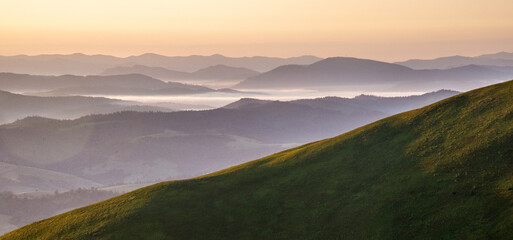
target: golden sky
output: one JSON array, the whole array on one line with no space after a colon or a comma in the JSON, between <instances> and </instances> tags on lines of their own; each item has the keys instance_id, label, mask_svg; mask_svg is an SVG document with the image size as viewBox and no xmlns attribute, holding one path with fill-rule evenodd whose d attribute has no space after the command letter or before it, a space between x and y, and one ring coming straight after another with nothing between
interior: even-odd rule
<instances>
[{"instance_id":1,"label":"golden sky","mask_svg":"<svg viewBox=\"0 0 513 240\"><path fill-rule=\"evenodd\" d=\"M350 56L391 61L413 58L428 58L455 54L472 55L502 51L513 52L513 0L507 0L286 0L0 0L0 55L63 53L109 54L119 56L135 55L150 52L166 55L208 55L218 53L229 56L248 56L261 55L286 57L310 54L322 57L337 56Z\"/></svg>"}]
</instances>

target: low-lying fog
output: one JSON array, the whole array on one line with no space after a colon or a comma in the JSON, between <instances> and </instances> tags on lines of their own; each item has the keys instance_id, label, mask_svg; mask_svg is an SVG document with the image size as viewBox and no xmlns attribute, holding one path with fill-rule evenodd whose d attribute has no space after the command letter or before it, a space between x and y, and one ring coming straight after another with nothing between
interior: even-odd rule
<instances>
[{"instance_id":1,"label":"low-lying fog","mask_svg":"<svg viewBox=\"0 0 513 240\"><path fill-rule=\"evenodd\" d=\"M290 90L268 90L249 93L223 93L219 92L211 93L205 93L189 95L148 96L120 95L87 95L94 97L102 97L127 101L132 101L154 106L169 107L175 106L175 104L182 104L185 106L192 106L192 109L208 109L221 107L238 100L242 98L252 98L264 100L271 100L288 101L302 99L310 99L331 96L348 98L352 98L359 95L369 95L387 97L392 97L418 95L424 94L426 92L393 92L349 91L324 91L301 89L292 89Z\"/></svg>"}]
</instances>

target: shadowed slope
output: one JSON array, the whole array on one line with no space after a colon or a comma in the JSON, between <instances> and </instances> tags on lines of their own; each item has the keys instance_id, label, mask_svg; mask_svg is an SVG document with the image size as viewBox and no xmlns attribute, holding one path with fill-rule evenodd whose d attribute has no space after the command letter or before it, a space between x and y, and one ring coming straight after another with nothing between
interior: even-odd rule
<instances>
[{"instance_id":1,"label":"shadowed slope","mask_svg":"<svg viewBox=\"0 0 513 240\"><path fill-rule=\"evenodd\" d=\"M316 142L292 149L258 160L196 179L163 183L144 188L118 197L32 224L6 235L0 239L255 239L501 239L513 239L513 97L513 82L507 82L459 95L424 108L390 117L334 138Z\"/></svg>"}]
</instances>

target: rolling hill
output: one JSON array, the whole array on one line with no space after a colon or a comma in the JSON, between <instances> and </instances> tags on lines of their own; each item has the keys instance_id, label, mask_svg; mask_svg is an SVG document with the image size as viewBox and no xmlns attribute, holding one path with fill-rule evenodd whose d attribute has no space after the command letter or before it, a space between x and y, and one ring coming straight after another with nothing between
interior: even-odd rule
<instances>
[{"instance_id":1,"label":"rolling hill","mask_svg":"<svg viewBox=\"0 0 513 240\"><path fill-rule=\"evenodd\" d=\"M418 59L414 59L395 63L414 69L446 69L460 67L468 65L476 65L499 66L504 66L513 67L513 53L503 52L492 54L486 54L474 57L458 56L451 56L425 60Z\"/></svg>"},{"instance_id":2,"label":"rolling hill","mask_svg":"<svg viewBox=\"0 0 513 240\"><path fill-rule=\"evenodd\" d=\"M90 180L82 179L78 177L67 174L41 169L10 164L0 162L0 192L8 191L17 193L21 192L42 191L53 191L58 190L60 191L72 189L98 187L101 185Z\"/></svg>"},{"instance_id":3,"label":"rolling hill","mask_svg":"<svg viewBox=\"0 0 513 240\"><path fill-rule=\"evenodd\" d=\"M65 75L59 76L47 76L9 73L0 73L0 90L15 92L32 92L47 96L78 95L173 95L192 94L214 92L238 92L230 89L221 89L217 90L201 86L171 82L166 82L140 74L113 75L107 76L92 75L88 76Z\"/></svg>"},{"instance_id":4,"label":"rolling hill","mask_svg":"<svg viewBox=\"0 0 513 240\"><path fill-rule=\"evenodd\" d=\"M45 97L29 96L0 91L0 125L31 116L38 116L57 119L71 119L93 114L104 114L123 111L157 111L168 112L173 111L171 108L148 106L135 102L124 101L105 98L81 97L77 96L69 97Z\"/></svg>"},{"instance_id":5,"label":"rolling hill","mask_svg":"<svg viewBox=\"0 0 513 240\"><path fill-rule=\"evenodd\" d=\"M306 89L329 90L338 89L346 91L433 91L443 88L464 91L488 85L513 78L513 68L501 68L490 66L471 65L445 70L415 70L401 65L363 59L339 57L325 59L309 65L291 65L283 66L247 79L237 84L234 88L243 89Z\"/></svg>"},{"instance_id":6,"label":"rolling hill","mask_svg":"<svg viewBox=\"0 0 513 240\"><path fill-rule=\"evenodd\" d=\"M187 79L190 73L181 71L176 71L161 67L152 67L141 65L135 65L131 66L119 66L107 69L100 74L103 75L113 75L136 74L141 74L152 77L158 79L164 80Z\"/></svg>"},{"instance_id":7,"label":"rolling hill","mask_svg":"<svg viewBox=\"0 0 513 240\"><path fill-rule=\"evenodd\" d=\"M222 80L240 80L260 74L259 72L245 68L237 67L233 67L219 64L219 65L210 66L206 68L196 71L192 73L192 79L212 79L217 80L215 79Z\"/></svg>"},{"instance_id":8,"label":"rolling hill","mask_svg":"<svg viewBox=\"0 0 513 240\"><path fill-rule=\"evenodd\" d=\"M239 68L222 65L211 66L191 73L188 72L176 71L160 67L150 67L142 65L135 65L133 66L121 66L105 70L101 75L112 75L135 74L141 74L162 80L179 81L216 80L242 80L259 74L260 73L246 68Z\"/></svg>"},{"instance_id":9,"label":"rolling hill","mask_svg":"<svg viewBox=\"0 0 513 240\"><path fill-rule=\"evenodd\" d=\"M150 112L124 112L105 115L94 115L72 120L54 120L38 117L31 117L6 125L0 126L0 159L7 163L40 168L72 175L91 180L105 185L112 184L185 178L197 176L238 164L308 142L334 136L379 119L406 110L415 109L456 94L450 91L442 91L419 96L395 98L361 97L354 99L336 98L314 99L288 102L270 101L255 107L235 106L205 111L189 111L164 113Z\"/></svg>"},{"instance_id":10,"label":"rolling hill","mask_svg":"<svg viewBox=\"0 0 513 240\"><path fill-rule=\"evenodd\" d=\"M194 179L160 183L29 225L1 237L2 240L19 239L260 239L511 239L513 235L513 140L513 82L507 82L462 94L423 108L386 118L339 136L290 149L258 160Z\"/></svg>"},{"instance_id":11,"label":"rolling hill","mask_svg":"<svg viewBox=\"0 0 513 240\"><path fill-rule=\"evenodd\" d=\"M328 97L312 99L304 99L288 101L291 103L309 106L315 108L319 108L337 111L349 114L365 111L370 111L381 112L392 115L398 113L414 109L431 104L435 102L458 94L459 92L448 90L439 90L439 91L427 93L426 94L403 97L381 97L369 95L360 95L353 98ZM252 109L272 103L274 101L245 98L222 107L228 109Z\"/></svg>"}]
</instances>

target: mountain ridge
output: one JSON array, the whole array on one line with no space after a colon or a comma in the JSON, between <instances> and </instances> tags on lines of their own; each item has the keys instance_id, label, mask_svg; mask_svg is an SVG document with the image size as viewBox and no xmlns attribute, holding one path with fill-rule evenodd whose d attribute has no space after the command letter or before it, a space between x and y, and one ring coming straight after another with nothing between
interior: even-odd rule
<instances>
[{"instance_id":1,"label":"mountain ridge","mask_svg":"<svg viewBox=\"0 0 513 240\"><path fill-rule=\"evenodd\" d=\"M472 64L477 65L500 66L506 66L513 67L513 53L503 52L500 52L492 54L485 54L473 57L461 56L452 56L442 57L431 59L412 59L395 63L415 69L447 69L452 68L459 67Z\"/></svg>"},{"instance_id":2,"label":"mountain ridge","mask_svg":"<svg viewBox=\"0 0 513 240\"><path fill-rule=\"evenodd\" d=\"M49 54L30 56L26 55L6 56L0 56L0 72L4 72L25 73L39 75L60 75L64 74L85 75L92 75L99 74L107 69L112 67L138 64L153 67L161 67L178 71L192 72L207 67L220 64L236 67L242 67L262 72L266 71L285 64L308 64L320 60L320 58L308 55L296 57L286 58L256 56L252 57L228 57L218 54L207 56L196 55L186 56L167 56L149 53L134 56L124 57L118 57L106 55L87 55L79 53L73 54Z\"/></svg>"},{"instance_id":3,"label":"mountain ridge","mask_svg":"<svg viewBox=\"0 0 513 240\"><path fill-rule=\"evenodd\" d=\"M232 89L215 89L202 86L175 82L166 82L145 75L134 73L130 74L102 76L100 75L89 75L85 76L69 75L51 76L8 73L0 73L0 90L15 92L35 92L31 95L129 95L164 95L191 94L213 92L232 92L243 93Z\"/></svg>"},{"instance_id":4,"label":"mountain ridge","mask_svg":"<svg viewBox=\"0 0 513 240\"><path fill-rule=\"evenodd\" d=\"M434 69L416 70L397 64L382 62L373 60L343 57L334 57L325 59L309 65L286 65L247 79L234 86L237 89L276 89L299 88L326 90L338 89L348 91L433 91L443 88L447 88L462 91L473 89L513 78L513 68L501 68L494 66L484 66L472 65L444 70Z\"/></svg>"},{"instance_id":5,"label":"mountain ridge","mask_svg":"<svg viewBox=\"0 0 513 240\"><path fill-rule=\"evenodd\" d=\"M135 65L127 67L123 66L108 69L103 72L102 75L109 75L130 74L135 73L142 74L162 80L184 80L188 81L201 80L242 80L252 76L256 76L260 73L246 68L236 67L231 67L226 65L218 64L192 72L177 71L159 67L150 67L143 65Z\"/></svg>"},{"instance_id":6,"label":"mountain ridge","mask_svg":"<svg viewBox=\"0 0 513 240\"><path fill-rule=\"evenodd\" d=\"M166 112L175 111L175 109L145 105L140 103L97 97L67 96L69 97L50 97L30 96L12 93L0 90L0 124L4 124L10 122L30 116L40 116L59 119L72 119L92 114L109 113L124 111L161 111Z\"/></svg>"}]
</instances>

